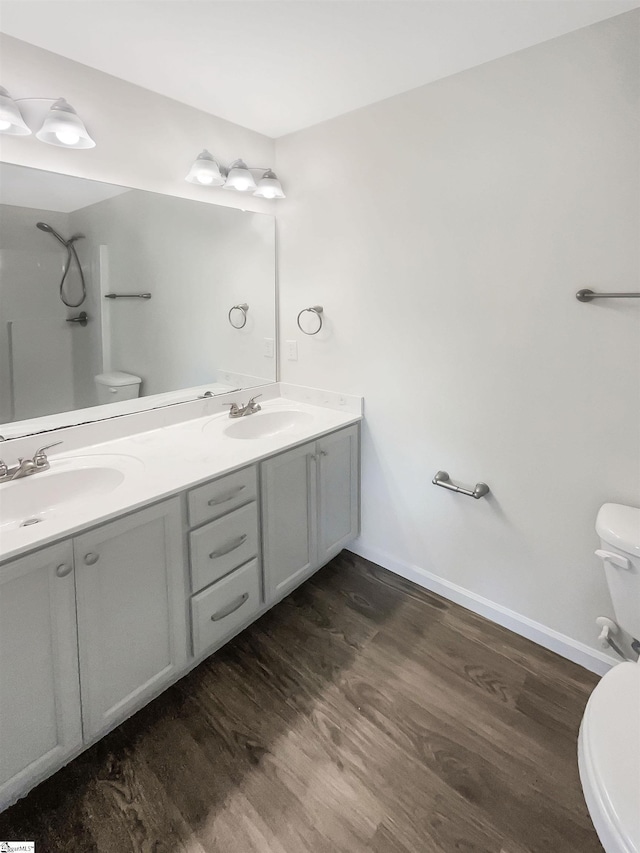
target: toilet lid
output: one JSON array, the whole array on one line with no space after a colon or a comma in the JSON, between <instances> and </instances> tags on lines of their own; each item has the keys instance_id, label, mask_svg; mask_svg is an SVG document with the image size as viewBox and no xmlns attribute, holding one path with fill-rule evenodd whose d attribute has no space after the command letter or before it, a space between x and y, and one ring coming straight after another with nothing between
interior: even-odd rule
<instances>
[{"instance_id":1,"label":"toilet lid","mask_svg":"<svg viewBox=\"0 0 640 853\"><path fill-rule=\"evenodd\" d=\"M607 822L618 842L617 850L640 853L640 664L628 662L617 665L604 676L591 695L583 718L582 733L586 772L590 789L595 798L600 817Z\"/></svg>"},{"instance_id":2,"label":"toilet lid","mask_svg":"<svg viewBox=\"0 0 640 853\"><path fill-rule=\"evenodd\" d=\"M141 378L132 374L120 371L114 371L96 375L94 380L99 384L108 386L117 387L127 386L141 383Z\"/></svg>"}]
</instances>

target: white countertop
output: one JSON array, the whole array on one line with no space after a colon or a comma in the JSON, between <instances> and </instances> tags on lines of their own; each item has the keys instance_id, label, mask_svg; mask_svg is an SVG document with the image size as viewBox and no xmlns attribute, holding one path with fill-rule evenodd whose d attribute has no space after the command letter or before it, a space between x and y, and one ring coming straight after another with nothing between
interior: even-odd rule
<instances>
[{"instance_id":1,"label":"white countertop","mask_svg":"<svg viewBox=\"0 0 640 853\"><path fill-rule=\"evenodd\" d=\"M60 453L50 452L50 470L18 481L20 488L27 489L38 478L71 466L70 460L86 465L109 464L109 456L119 457L119 468L125 472L124 481L112 491L77 500L72 507L53 509L43 514L44 521L27 527L9 525L0 531L0 560L5 561L55 541L74 535L80 531L240 468L358 421L362 419L362 399L283 386L277 391L265 394L261 412L247 417L258 418L264 413L282 411L300 411L311 417L274 435L249 439L231 438L224 434L224 429L239 420L231 420L222 409L225 398L216 398L218 413L199 417ZM323 395L335 405L313 405L304 399L319 399ZM3 500L9 500L9 491L3 496L4 483L0 488L0 517ZM242 399L250 395L245 392L233 396ZM47 437L54 441L58 437L54 433Z\"/></svg>"}]
</instances>

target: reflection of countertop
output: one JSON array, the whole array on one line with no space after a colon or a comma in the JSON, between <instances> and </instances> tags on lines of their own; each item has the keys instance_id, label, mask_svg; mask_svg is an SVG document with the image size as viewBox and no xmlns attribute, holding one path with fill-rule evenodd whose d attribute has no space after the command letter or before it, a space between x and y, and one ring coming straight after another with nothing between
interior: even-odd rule
<instances>
[{"instance_id":1,"label":"reflection of countertop","mask_svg":"<svg viewBox=\"0 0 640 853\"><path fill-rule=\"evenodd\" d=\"M41 523L26 527L9 527L0 534L0 560L6 560L157 501L214 478L358 421L362 419L362 398L275 384L263 390L262 413L289 411L303 412L310 416L274 435L253 439L231 438L224 434L224 429L240 420L231 420L223 408L227 398L245 399L249 393L227 395L210 401L210 414L91 445L79 447L71 452L50 454L51 472L55 471L57 461L77 459L82 465L82 457L90 456L94 465L104 456L107 467L109 455L133 458L122 484L109 493L88 497L86 503L76 502L72 508L51 511ZM25 490L42 473L20 481ZM2 513L4 483L0 488L0 517ZM261 412L248 417L260 418Z\"/></svg>"}]
</instances>

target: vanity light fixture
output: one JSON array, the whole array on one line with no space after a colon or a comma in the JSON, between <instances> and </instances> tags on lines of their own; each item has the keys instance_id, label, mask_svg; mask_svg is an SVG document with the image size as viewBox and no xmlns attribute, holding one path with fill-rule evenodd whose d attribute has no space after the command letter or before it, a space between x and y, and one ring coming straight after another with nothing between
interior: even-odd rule
<instances>
[{"instance_id":1,"label":"vanity light fixture","mask_svg":"<svg viewBox=\"0 0 640 853\"><path fill-rule=\"evenodd\" d=\"M255 191L257 188L255 181L250 171L242 159L237 159L231 164L224 187L226 189L232 189L241 192Z\"/></svg>"},{"instance_id":2,"label":"vanity light fixture","mask_svg":"<svg viewBox=\"0 0 640 853\"><path fill-rule=\"evenodd\" d=\"M46 116L42 126L35 136L41 141L58 146L77 149L93 148L96 144L87 131L84 124L72 106L63 98L59 98L52 105Z\"/></svg>"},{"instance_id":3,"label":"vanity light fixture","mask_svg":"<svg viewBox=\"0 0 640 853\"><path fill-rule=\"evenodd\" d=\"M35 137L41 141L62 147L78 149L94 148L96 144L87 131L85 126L73 107L63 98L54 99L28 98L12 99L5 88L0 87L0 132L12 135L30 135L32 131L21 112L19 104L23 103L31 118L30 125L42 124ZM43 108L48 110L43 119Z\"/></svg>"},{"instance_id":4,"label":"vanity light fixture","mask_svg":"<svg viewBox=\"0 0 640 853\"><path fill-rule=\"evenodd\" d=\"M281 199L285 197L281 184L273 170L255 167L248 167L242 159L235 160L228 169L218 163L206 148L198 155L185 179L189 182L205 186L221 187L239 192L252 192L254 196L270 199ZM263 173L257 184L252 172L258 172Z\"/></svg>"},{"instance_id":5,"label":"vanity light fixture","mask_svg":"<svg viewBox=\"0 0 640 853\"><path fill-rule=\"evenodd\" d=\"M24 121L18 106L5 88L0 87L0 132L11 135L30 135L31 131Z\"/></svg>"},{"instance_id":6,"label":"vanity light fixture","mask_svg":"<svg viewBox=\"0 0 640 853\"><path fill-rule=\"evenodd\" d=\"M279 199L286 198L281 185L275 173L270 168L264 172L262 177L258 182L257 188L253 195L268 199Z\"/></svg>"},{"instance_id":7,"label":"vanity light fixture","mask_svg":"<svg viewBox=\"0 0 640 853\"><path fill-rule=\"evenodd\" d=\"M185 180L191 183L199 184L205 186L223 186L225 183L225 179L216 160L213 157L208 150L204 149L198 156L194 162Z\"/></svg>"}]
</instances>

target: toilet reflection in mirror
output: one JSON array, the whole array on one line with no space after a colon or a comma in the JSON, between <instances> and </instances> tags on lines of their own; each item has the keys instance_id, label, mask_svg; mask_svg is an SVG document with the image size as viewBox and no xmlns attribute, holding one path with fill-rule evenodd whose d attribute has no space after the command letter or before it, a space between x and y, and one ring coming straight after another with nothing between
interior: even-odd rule
<instances>
[{"instance_id":1,"label":"toilet reflection in mirror","mask_svg":"<svg viewBox=\"0 0 640 853\"><path fill-rule=\"evenodd\" d=\"M2 163L0 169L0 432L6 438L171 403L276 381L276 358L265 356L265 339L276 338L274 220L270 216ZM238 330L227 321L230 306L248 302L247 325ZM126 298L105 298L110 293Z\"/></svg>"}]
</instances>

